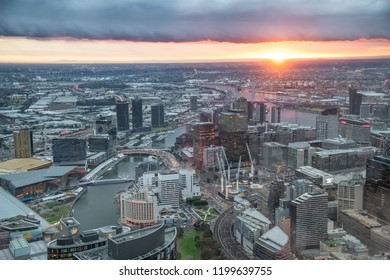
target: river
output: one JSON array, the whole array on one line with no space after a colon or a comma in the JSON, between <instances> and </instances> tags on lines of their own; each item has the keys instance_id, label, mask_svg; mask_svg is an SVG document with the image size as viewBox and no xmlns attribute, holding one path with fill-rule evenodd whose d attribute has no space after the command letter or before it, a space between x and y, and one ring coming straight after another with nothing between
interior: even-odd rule
<instances>
[{"instance_id":1,"label":"river","mask_svg":"<svg viewBox=\"0 0 390 280\"><path fill-rule=\"evenodd\" d=\"M105 185L89 186L87 190L74 205L74 210L73 217L80 222L80 230L86 230L109 225L117 224L120 214L114 202L114 197L116 193L129 187L130 183L121 183L119 184L109 184ZM135 168L138 164L138 163L148 159L146 157L127 157L105 174L101 179L108 179L126 177L135 178ZM174 133L169 134L164 140L164 142L157 143L153 143L152 147L159 148L167 148L174 145L176 137L182 134L186 131L186 127L183 126L176 129Z\"/></svg>"}]
</instances>

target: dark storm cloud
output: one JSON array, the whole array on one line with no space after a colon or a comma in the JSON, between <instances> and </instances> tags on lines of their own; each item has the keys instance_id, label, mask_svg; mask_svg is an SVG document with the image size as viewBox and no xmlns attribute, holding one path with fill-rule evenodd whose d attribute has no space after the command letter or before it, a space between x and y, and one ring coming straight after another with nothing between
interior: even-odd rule
<instances>
[{"instance_id":1,"label":"dark storm cloud","mask_svg":"<svg viewBox=\"0 0 390 280\"><path fill-rule=\"evenodd\" d=\"M250 43L267 41L296 40L316 41L321 40L349 40L381 38L390 38L390 1L386 0L264 0L163 0L159 1L155 0L0 0L0 36L21 36L37 38L65 37L77 39L103 39L158 42L190 42L206 40L225 42Z\"/></svg>"}]
</instances>

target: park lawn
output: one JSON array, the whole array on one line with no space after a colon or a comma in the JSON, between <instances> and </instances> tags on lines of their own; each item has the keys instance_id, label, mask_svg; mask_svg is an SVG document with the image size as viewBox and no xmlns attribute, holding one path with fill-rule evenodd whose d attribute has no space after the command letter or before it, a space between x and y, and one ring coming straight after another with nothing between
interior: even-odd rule
<instances>
[{"instance_id":1,"label":"park lawn","mask_svg":"<svg viewBox=\"0 0 390 280\"><path fill-rule=\"evenodd\" d=\"M194 230L191 230L178 239L178 250L180 253L180 259L183 260L199 260L201 259L200 255L200 251L195 245L195 236L199 235L201 234Z\"/></svg>"},{"instance_id":2,"label":"park lawn","mask_svg":"<svg viewBox=\"0 0 390 280\"><path fill-rule=\"evenodd\" d=\"M68 215L71 207L70 204L64 204L66 205L62 205L58 211L49 215L44 215L43 218L44 218L51 224L53 224L59 222L61 218L69 216Z\"/></svg>"}]
</instances>

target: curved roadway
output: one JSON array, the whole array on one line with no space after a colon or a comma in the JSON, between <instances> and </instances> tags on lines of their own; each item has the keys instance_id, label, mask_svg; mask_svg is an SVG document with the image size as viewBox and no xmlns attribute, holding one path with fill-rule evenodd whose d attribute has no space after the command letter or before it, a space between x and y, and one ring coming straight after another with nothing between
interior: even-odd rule
<instances>
[{"instance_id":1,"label":"curved roadway","mask_svg":"<svg viewBox=\"0 0 390 280\"><path fill-rule=\"evenodd\" d=\"M235 239L233 235L233 230L234 210L233 205L219 215L217 219L214 226L214 237L221 246L223 252L227 258L235 260L248 260L249 258L245 253L244 249L242 247Z\"/></svg>"}]
</instances>

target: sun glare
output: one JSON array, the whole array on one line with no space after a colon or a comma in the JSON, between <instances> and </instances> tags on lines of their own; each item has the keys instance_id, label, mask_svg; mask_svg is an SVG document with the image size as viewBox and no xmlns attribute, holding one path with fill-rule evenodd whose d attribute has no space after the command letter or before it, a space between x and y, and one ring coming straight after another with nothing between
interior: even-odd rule
<instances>
[{"instance_id":1,"label":"sun glare","mask_svg":"<svg viewBox=\"0 0 390 280\"><path fill-rule=\"evenodd\" d=\"M268 58L275 62L276 63L282 63L287 59L289 58L287 54L286 53L278 52L277 53L273 53L268 55L267 58Z\"/></svg>"}]
</instances>

